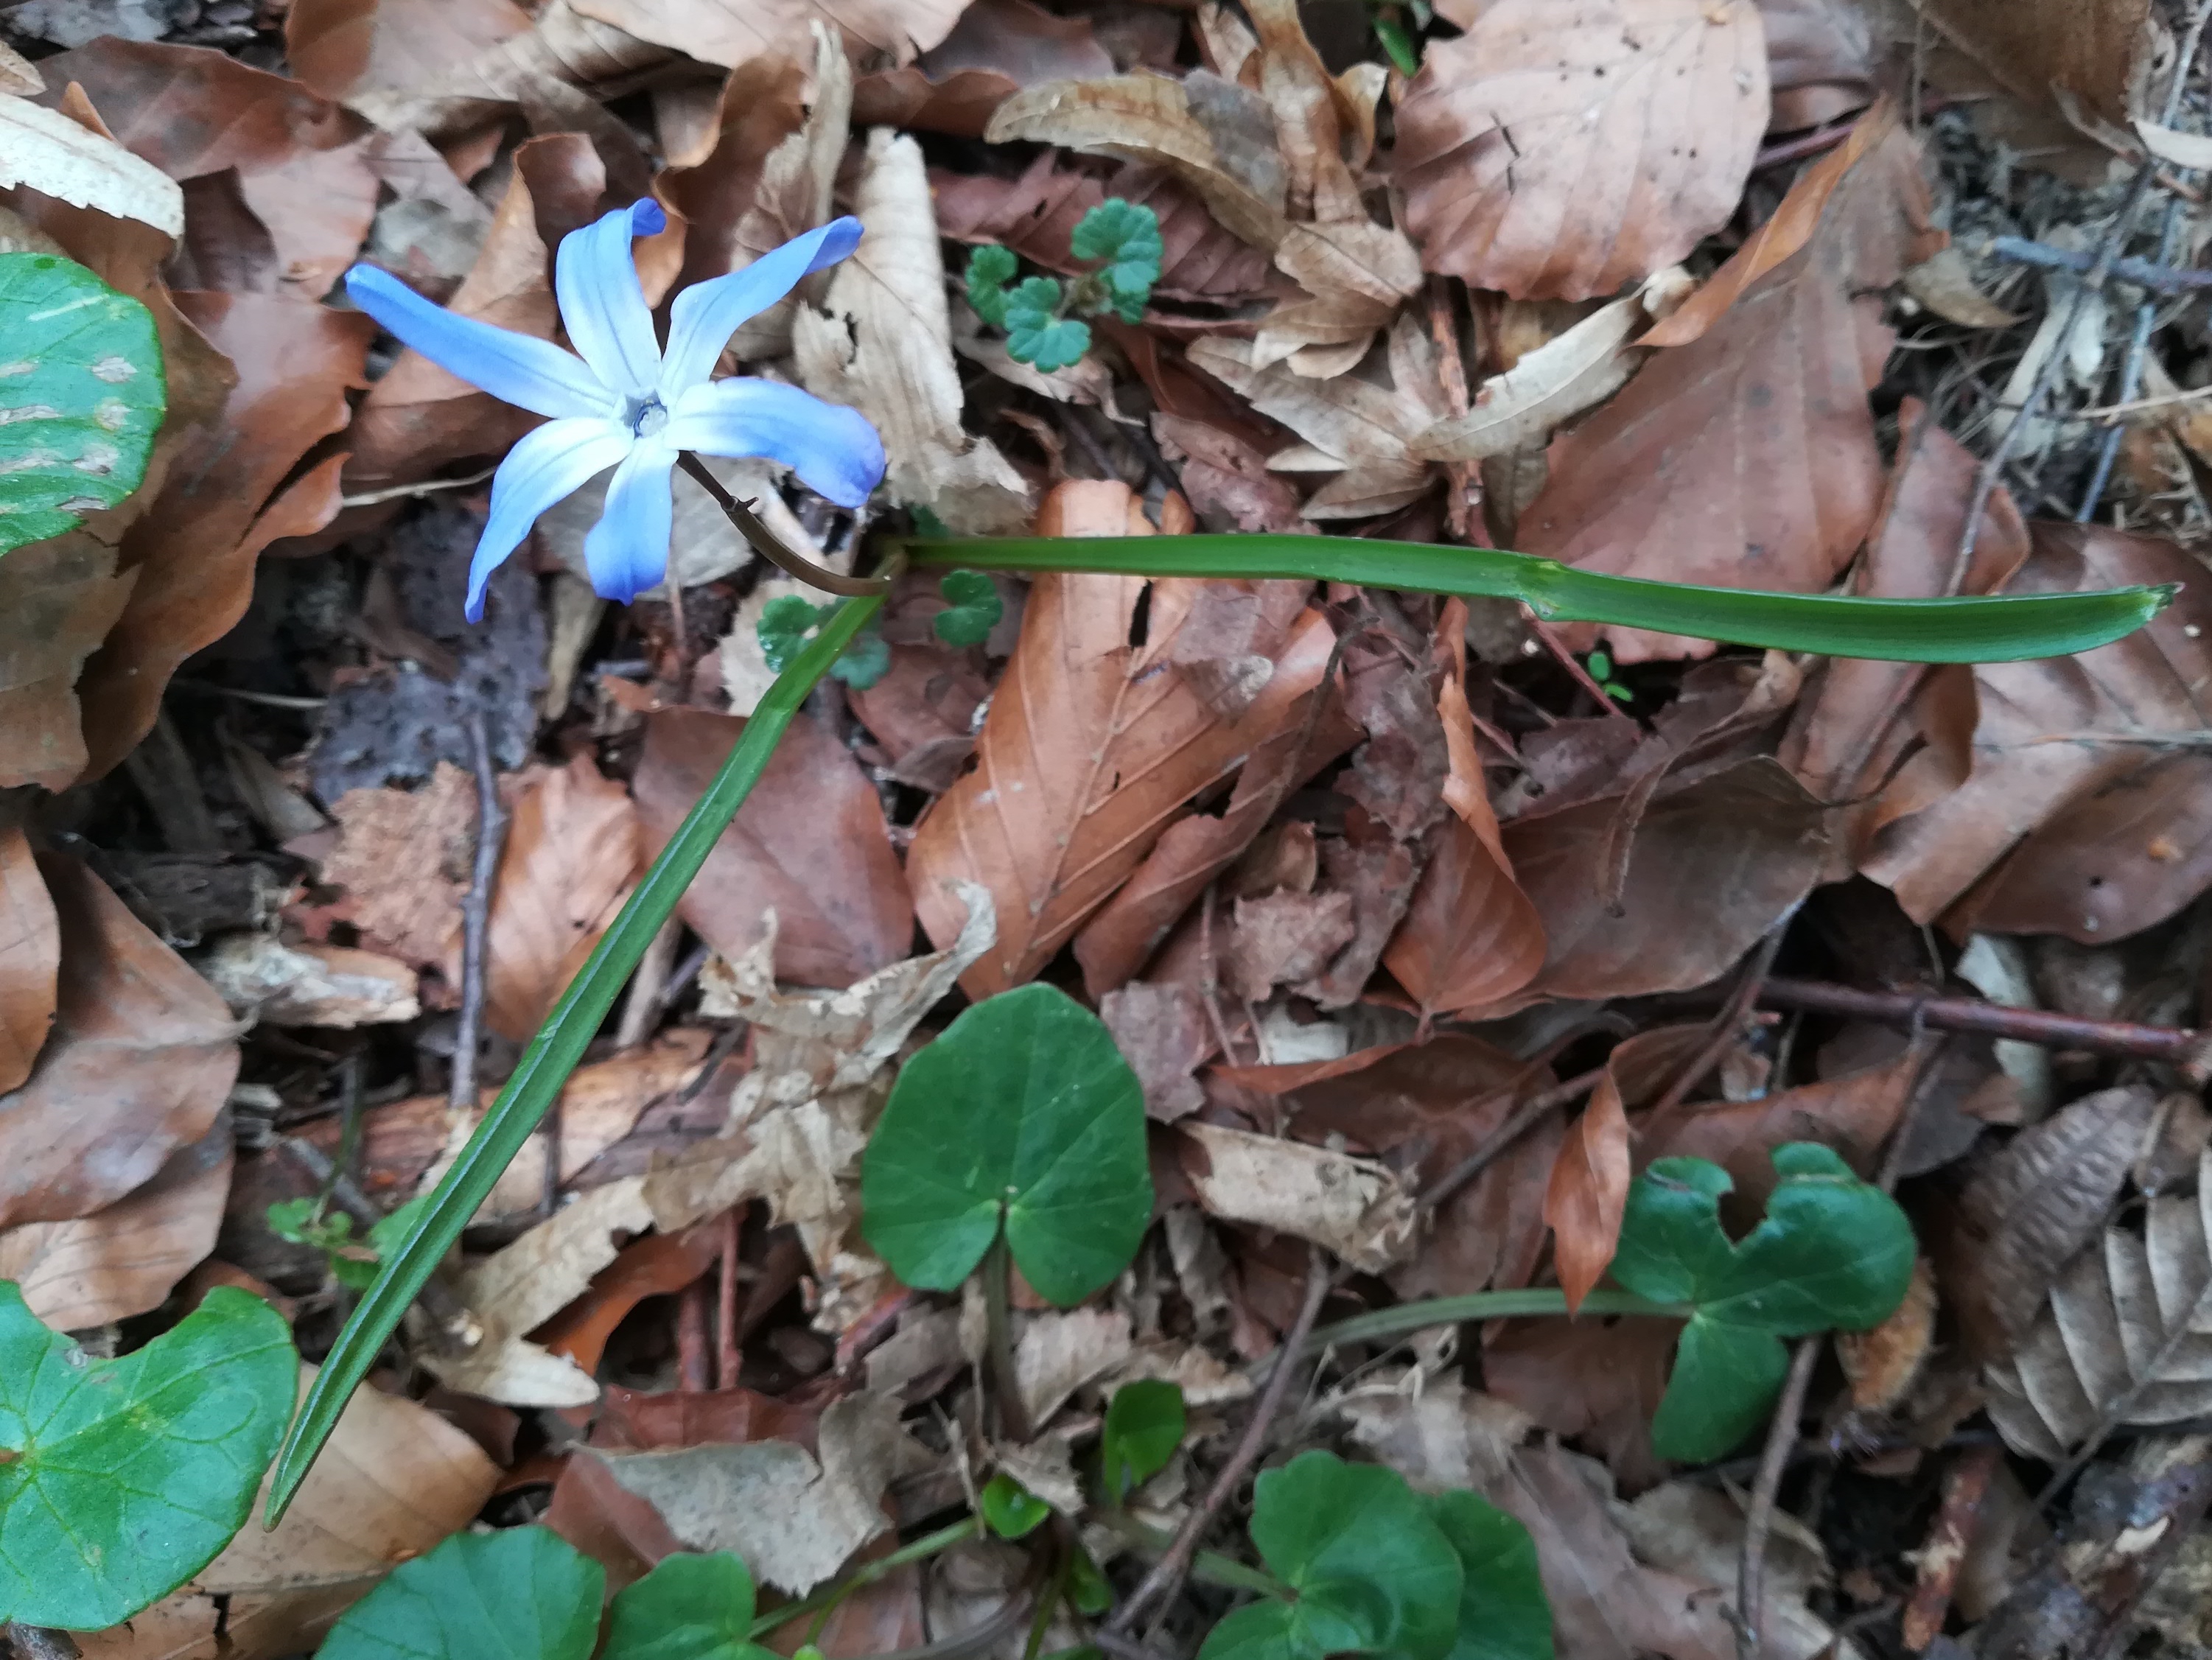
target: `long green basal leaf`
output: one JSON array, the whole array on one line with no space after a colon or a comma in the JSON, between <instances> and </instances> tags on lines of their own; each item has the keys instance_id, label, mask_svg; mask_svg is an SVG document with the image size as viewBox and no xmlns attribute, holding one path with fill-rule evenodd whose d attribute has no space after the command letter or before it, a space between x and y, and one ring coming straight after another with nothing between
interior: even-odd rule
<instances>
[{"instance_id":1,"label":"long green basal leaf","mask_svg":"<svg viewBox=\"0 0 2212 1660\"><path fill-rule=\"evenodd\" d=\"M1252 534L1086 538L904 538L900 541L915 567L1023 571L1058 570L1200 577L1301 579L1521 601L1547 621L1601 623L1762 648L1910 662L1984 662L2066 655L2111 642L2144 624L2172 599L2173 587L2142 587L2078 593L1919 599L1786 594L1651 581L1579 570L1551 560L1496 550L1316 536Z\"/></svg>"},{"instance_id":2,"label":"long green basal leaf","mask_svg":"<svg viewBox=\"0 0 2212 1660\"><path fill-rule=\"evenodd\" d=\"M707 791L684 820L527 1048L512 1077L433 1195L408 1238L385 1255L380 1270L327 1357L279 1456L264 1520L271 1528L282 1517L349 1399L404 1313L550 1108L637 964L752 787L805 698L883 603L880 596L847 599L767 692Z\"/></svg>"}]
</instances>

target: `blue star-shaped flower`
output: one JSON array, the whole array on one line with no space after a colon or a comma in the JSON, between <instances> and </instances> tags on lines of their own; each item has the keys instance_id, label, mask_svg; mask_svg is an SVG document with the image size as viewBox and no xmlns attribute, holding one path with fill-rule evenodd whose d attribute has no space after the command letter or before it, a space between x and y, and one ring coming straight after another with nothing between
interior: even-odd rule
<instances>
[{"instance_id":1,"label":"blue star-shaped flower","mask_svg":"<svg viewBox=\"0 0 2212 1660\"><path fill-rule=\"evenodd\" d=\"M495 472L489 514L471 563L466 614L480 620L487 582L547 508L612 466L604 512L586 538L586 561L597 593L626 603L661 581L667 569L672 520L671 471L681 452L771 459L787 466L812 489L843 508L859 508L883 477L886 461L880 437L864 416L785 384L744 378L711 379L723 347L740 324L781 300L801 278L851 254L862 235L859 220L846 216L780 246L742 271L686 288L673 299L668 345L660 347L629 251L632 237L660 232L666 218L658 204L646 199L562 238L556 258L556 299L575 352L435 307L380 269L358 265L344 278L353 301L407 346L499 398L550 418L516 443Z\"/></svg>"}]
</instances>

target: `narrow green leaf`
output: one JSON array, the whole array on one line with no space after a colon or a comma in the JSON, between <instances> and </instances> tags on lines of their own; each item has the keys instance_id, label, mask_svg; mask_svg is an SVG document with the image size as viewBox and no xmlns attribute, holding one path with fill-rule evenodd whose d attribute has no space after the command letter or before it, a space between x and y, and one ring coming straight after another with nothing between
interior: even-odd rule
<instances>
[{"instance_id":1,"label":"narrow green leaf","mask_svg":"<svg viewBox=\"0 0 2212 1660\"><path fill-rule=\"evenodd\" d=\"M970 1007L903 1067L862 1160L862 1233L905 1284L920 1289L951 1290L976 1266L1004 1224L1012 1256L1034 1288L1055 1304L1071 1306L1109 1282L1133 1259L1152 1207L1141 1088L1100 1019L1059 990L1034 983Z\"/></svg>"},{"instance_id":2,"label":"narrow green leaf","mask_svg":"<svg viewBox=\"0 0 2212 1660\"><path fill-rule=\"evenodd\" d=\"M1906 1294L1917 1249L1909 1221L1891 1197L1858 1178L1832 1149L1818 1144L1793 1142L1771 1155L1780 1177L1759 1226L1739 1243L1730 1241L1720 1223L1719 1201L1734 1185L1725 1171L1701 1158L1658 1159L1632 1184L1611 1274L1632 1294L1693 1306L1654 1426L1654 1447L1665 1457L1698 1462L1723 1457L1762 1421L1788 1369L1783 1339L1832 1329L1870 1329L1893 1312Z\"/></svg>"},{"instance_id":3,"label":"narrow green leaf","mask_svg":"<svg viewBox=\"0 0 2212 1660\"><path fill-rule=\"evenodd\" d=\"M379 1276L344 1327L320 1369L280 1454L264 1518L270 1527L282 1517L349 1399L416 1297L550 1108L642 956L752 787L803 701L884 602L878 596L848 599L767 691L708 789L685 818L530 1043L500 1096L437 1187L408 1238L384 1256Z\"/></svg>"},{"instance_id":4,"label":"narrow green leaf","mask_svg":"<svg viewBox=\"0 0 2212 1660\"><path fill-rule=\"evenodd\" d=\"M2142 587L2078 593L1923 599L1791 595L1643 581L1574 569L1553 561L1499 550L1346 538L1257 534L1116 538L908 538L902 544L916 567L1018 570L1081 570L1223 578L1282 578L1339 581L1413 591L1521 600L1547 620L1596 622L1765 648L1899 661L1982 662L2057 656L2089 650L2134 631L2172 600L2170 587Z\"/></svg>"},{"instance_id":5,"label":"narrow green leaf","mask_svg":"<svg viewBox=\"0 0 2212 1660\"><path fill-rule=\"evenodd\" d=\"M50 1330L31 1314L15 1283L0 1281L0 1620L85 1631L115 1626L171 1592L213 1560L242 1524L293 1407L299 1367L285 1321L265 1303L233 1287L213 1290L198 1310L140 1350L109 1361L91 1360L67 1335Z\"/></svg>"},{"instance_id":6,"label":"narrow green leaf","mask_svg":"<svg viewBox=\"0 0 2212 1660\"><path fill-rule=\"evenodd\" d=\"M62 533L78 524L84 511L114 507L139 486L166 407L164 367L152 315L142 303L112 289L89 269L62 257L40 252L0 253L0 552Z\"/></svg>"},{"instance_id":7,"label":"narrow green leaf","mask_svg":"<svg viewBox=\"0 0 2212 1660\"><path fill-rule=\"evenodd\" d=\"M1179 1386L1160 1379L1140 1379L1121 1387L1109 1402L1102 1432L1101 1456L1107 1503L1116 1505L1168 1464L1187 1432L1185 1403Z\"/></svg>"},{"instance_id":8,"label":"narrow green leaf","mask_svg":"<svg viewBox=\"0 0 2212 1660\"><path fill-rule=\"evenodd\" d=\"M1374 26L1376 37L1395 67L1408 77L1415 76L1420 69L1420 57L1414 38L1394 15L1386 15L1376 17Z\"/></svg>"},{"instance_id":9,"label":"narrow green leaf","mask_svg":"<svg viewBox=\"0 0 2212 1660\"><path fill-rule=\"evenodd\" d=\"M1455 1491L1427 1498L1430 1514L1460 1559L1464 1576L1457 1634L1447 1660L1554 1660L1553 1626L1534 1541L1525 1525L1472 1492Z\"/></svg>"},{"instance_id":10,"label":"narrow green leaf","mask_svg":"<svg viewBox=\"0 0 2212 1660\"><path fill-rule=\"evenodd\" d=\"M957 570L946 574L940 581L939 590L948 606L933 619L933 631L943 642L959 648L982 644L1003 616L1003 603L991 578L979 572Z\"/></svg>"},{"instance_id":11,"label":"narrow green leaf","mask_svg":"<svg viewBox=\"0 0 2212 1660\"><path fill-rule=\"evenodd\" d=\"M1033 1531L1051 1515L1051 1505L1031 1493L1013 1477L1003 1471L995 1474L978 1494L978 1508L994 1534L1006 1540L1019 1540Z\"/></svg>"},{"instance_id":12,"label":"narrow green leaf","mask_svg":"<svg viewBox=\"0 0 2212 1660\"><path fill-rule=\"evenodd\" d=\"M771 1651L751 1641L750 1633L756 1602L755 1584L744 1561L730 1552L706 1554L680 1553L664 1559L649 1574L617 1594L611 1606L608 1635L598 1660L776 1660Z\"/></svg>"},{"instance_id":13,"label":"narrow green leaf","mask_svg":"<svg viewBox=\"0 0 2212 1660\"><path fill-rule=\"evenodd\" d=\"M531 1526L485 1534L461 1533L448 1536L429 1553L400 1566L342 1617L318 1651L318 1660L588 1660L597 1639L605 1578L604 1569L544 1526Z\"/></svg>"},{"instance_id":14,"label":"narrow green leaf","mask_svg":"<svg viewBox=\"0 0 2212 1660\"><path fill-rule=\"evenodd\" d=\"M994 327L1005 328L1007 298L1005 285L1013 278L1018 268L1017 258L1011 250L998 245L984 245L973 250L966 271L967 295L971 306L984 322Z\"/></svg>"}]
</instances>

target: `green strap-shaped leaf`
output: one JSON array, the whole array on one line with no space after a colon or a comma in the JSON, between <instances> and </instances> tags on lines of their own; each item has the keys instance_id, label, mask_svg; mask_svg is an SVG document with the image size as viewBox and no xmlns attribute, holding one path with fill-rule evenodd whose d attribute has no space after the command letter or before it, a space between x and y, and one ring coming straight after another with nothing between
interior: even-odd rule
<instances>
[{"instance_id":1,"label":"green strap-shaped leaf","mask_svg":"<svg viewBox=\"0 0 2212 1660\"><path fill-rule=\"evenodd\" d=\"M408 1237L382 1255L379 1275L347 1323L319 1372L278 1458L264 1520L272 1528L290 1502L352 1393L416 1297L548 1110L653 939L744 800L805 697L884 603L879 597L848 599L771 685L706 792L689 812L526 1049L504 1089L435 1189Z\"/></svg>"},{"instance_id":2,"label":"green strap-shaped leaf","mask_svg":"<svg viewBox=\"0 0 2212 1660\"><path fill-rule=\"evenodd\" d=\"M1073 1305L1112 1280L1133 1256L1152 1210L1141 1087L1100 1019L1056 988L1033 983L970 1007L903 1067L862 1160L862 1233L904 1284L921 1289L952 1289L976 1267L1004 1225L1012 1259L1036 1290L1057 1305Z\"/></svg>"},{"instance_id":3,"label":"green strap-shaped leaf","mask_svg":"<svg viewBox=\"0 0 2212 1660\"><path fill-rule=\"evenodd\" d=\"M1597 622L1763 648L1898 661L1978 662L2057 656L2092 649L2134 631L2172 599L2171 587L2142 587L2080 593L1921 599L1793 595L1650 581L1579 570L1553 561L1495 550L1315 536L1254 534L1113 538L906 538L901 544L917 568L1092 571L1224 578L1290 578L1522 601L1546 620Z\"/></svg>"},{"instance_id":4,"label":"green strap-shaped leaf","mask_svg":"<svg viewBox=\"0 0 2212 1660\"><path fill-rule=\"evenodd\" d=\"M598 1637L605 1574L603 1568L545 1528L534 1526L482 1534L452 1535L425 1555L402 1565L339 1620L318 1651L318 1660L588 1660Z\"/></svg>"},{"instance_id":5,"label":"green strap-shaped leaf","mask_svg":"<svg viewBox=\"0 0 2212 1660\"><path fill-rule=\"evenodd\" d=\"M1865 1329L1888 1317L1906 1294L1917 1250L1909 1221L1890 1196L1859 1179L1832 1149L1818 1144L1794 1142L1771 1155L1780 1177L1760 1225L1741 1242L1731 1242L1722 1227L1717 1205L1733 1184L1725 1171L1701 1158L1658 1159L1632 1184L1611 1274L1630 1292L1659 1302L1693 1306L1653 1428L1654 1447L1664 1456L1698 1462L1724 1456L1759 1426L1783 1381L1788 1363L1783 1339L1832 1329Z\"/></svg>"},{"instance_id":6,"label":"green strap-shaped leaf","mask_svg":"<svg viewBox=\"0 0 2212 1660\"><path fill-rule=\"evenodd\" d=\"M679 1554L665 1558L648 1575L617 1594L611 1606L607 1638L598 1660L777 1660L771 1651L750 1640L756 1600L755 1584L744 1561L729 1552L708 1554Z\"/></svg>"},{"instance_id":7,"label":"green strap-shaped leaf","mask_svg":"<svg viewBox=\"0 0 2212 1660\"><path fill-rule=\"evenodd\" d=\"M99 1362L32 1316L15 1283L0 1281L0 1620L83 1631L115 1626L174 1590L215 1558L243 1523L292 1409L298 1366L286 1322L264 1302L231 1287L212 1291L198 1310L139 1351Z\"/></svg>"},{"instance_id":8,"label":"green strap-shaped leaf","mask_svg":"<svg viewBox=\"0 0 2212 1660\"><path fill-rule=\"evenodd\" d=\"M143 303L113 290L89 269L56 254L0 253L0 553L74 528L86 511L113 507L139 486L167 404L162 360L153 318Z\"/></svg>"}]
</instances>

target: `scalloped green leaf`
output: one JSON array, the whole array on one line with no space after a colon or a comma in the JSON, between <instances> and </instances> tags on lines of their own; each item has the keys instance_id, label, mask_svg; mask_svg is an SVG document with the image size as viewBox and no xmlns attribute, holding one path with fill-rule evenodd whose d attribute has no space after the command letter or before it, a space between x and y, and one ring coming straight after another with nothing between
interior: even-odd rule
<instances>
[{"instance_id":1,"label":"scalloped green leaf","mask_svg":"<svg viewBox=\"0 0 2212 1660\"><path fill-rule=\"evenodd\" d=\"M1783 1340L1832 1329L1860 1331L1878 1324L1897 1309L1909 1285L1917 1249L1910 1222L1893 1199L1856 1176L1832 1148L1815 1143L1793 1143L1774 1149L1771 1161L1780 1178L1759 1225L1739 1243L1729 1239L1721 1224L1718 1202L1734 1186L1726 1171L1702 1158L1657 1159L1632 1184L1611 1273L1620 1286L1652 1300L1694 1304L1653 1428L1654 1450L1669 1459L1702 1462L1724 1456L1759 1426L1784 1380L1788 1363Z\"/></svg>"},{"instance_id":2,"label":"scalloped green leaf","mask_svg":"<svg viewBox=\"0 0 2212 1660\"><path fill-rule=\"evenodd\" d=\"M1071 252L1076 258L1106 262L1098 272L1118 316L1133 325L1140 320L1143 307L1160 275L1165 251L1156 213L1149 207L1110 197L1085 214L1071 234Z\"/></svg>"},{"instance_id":3,"label":"scalloped green leaf","mask_svg":"<svg viewBox=\"0 0 2212 1660\"><path fill-rule=\"evenodd\" d=\"M665 1558L649 1574L617 1594L611 1606L607 1638L598 1660L781 1660L749 1637L756 1604L755 1584L744 1562L731 1552L706 1554L682 1553Z\"/></svg>"},{"instance_id":4,"label":"scalloped green leaf","mask_svg":"<svg viewBox=\"0 0 2212 1660\"><path fill-rule=\"evenodd\" d=\"M342 1617L318 1650L318 1660L588 1660L598 1638L605 1572L600 1566L540 1525L483 1534L456 1533L426 1554L400 1566Z\"/></svg>"},{"instance_id":5,"label":"scalloped green leaf","mask_svg":"<svg viewBox=\"0 0 2212 1660\"><path fill-rule=\"evenodd\" d=\"M1018 362L1030 364L1042 373L1051 373L1071 366L1080 359L1090 345L1090 330L1085 323L1059 315L1063 298L1061 284L1053 278L1030 277L1009 291L1004 314L1008 353Z\"/></svg>"},{"instance_id":6,"label":"scalloped green leaf","mask_svg":"<svg viewBox=\"0 0 2212 1660\"><path fill-rule=\"evenodd\" d=\"M994 327L1005 328L1007 297L1005 285L1013 278L1019 266L1012 251L1000 245L983 245L973 250L965 271L969 302L983 321Z\"/></svg>"},{"instance_id":7,"label":"scalloped green leaf","mask_svg":"<svg viewBox=\"0 0 2212 1660\"><path fill-rule=\"evenodd\" d=\"M939 591L948 605L933 618L933 629L939 640L958 648L981 644L1003 617L1003 603L991 578L977 571L952 571L940 580Z\"/></svg>"},{"instance_id":8,"label":"scalloped green leaf","mask_svg":"<svg viewBox=\"0 0 2212 1660\"><path fill-rule=\"evenodd\" d=\"M14 1282L0 1282L0 1620L83 1631L115 1626L174 1590L215 1558L243 1523L291 1414L299 1367L285 1320L264 1302L232 1287L211 1291L198 1310L137 1351L109 1361L93 1360L67 1335L51 1330L32 1315Z\"/></svg>"},{"instance_id":9,"label":"scalloped green leaf","mask_svg":"<svg viewBox=\"0 0 2212 1660\"><path fill-rule=\"evenodd\" d=\"M0 553L75 528L86 511L114 507L140 485L166 407L166 386L159 342L152 315L140 301L113 290L89 269L57 254L0 253Z\"/></svg>"},{"instance_id":10,"label":"scalloped green leaf","mask_svg":"<svg viewBox=\"0 0 2212 1660\"><path fill-rule=\"evenodd\" d=\"M1003 1225L1013 1261L1038 1292L1057 1305L1071 1306L1110 1281L1133 1259L1153 1206L1141 1087L1099 1018L1055 988L1033 983L971 1006L902 1068L862 1160L863 1236L908 1286L949 1291L976 1267Z\"/></svg>"}]
</instances>

